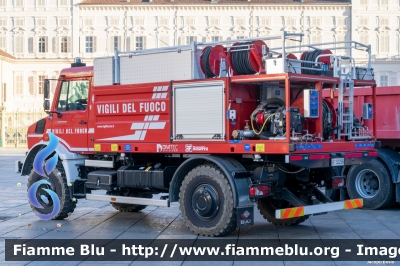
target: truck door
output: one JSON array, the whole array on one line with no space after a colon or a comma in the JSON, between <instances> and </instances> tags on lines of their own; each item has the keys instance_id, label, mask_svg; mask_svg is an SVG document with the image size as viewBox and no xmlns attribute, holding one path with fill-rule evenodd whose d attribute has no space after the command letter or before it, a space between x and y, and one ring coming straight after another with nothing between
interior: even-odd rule
<instances>
[{"instance_id":1,"label":"truck door","mask_svg":"<svg viewBox=\"0 0 400 266\"><path fill-rule=\"evenodd\" d=\"M80 152L88 151L87 143L88 119L88 113L87 106L88 100L89 80L83 79L77 80L63 80L61 84L57 101L55 105L56 111L58 113L53 113L53 133L60 138L60 142L66 146L71 151Z\"/></svg>"}]
</instances>

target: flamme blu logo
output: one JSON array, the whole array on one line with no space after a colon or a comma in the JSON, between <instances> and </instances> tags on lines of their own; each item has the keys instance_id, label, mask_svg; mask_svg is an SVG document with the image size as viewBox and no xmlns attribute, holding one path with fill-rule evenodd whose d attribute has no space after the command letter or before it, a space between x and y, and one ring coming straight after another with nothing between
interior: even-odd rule
<instances>
[{"instance_id":1,"label":"flamme blu logo","mask_svg":"<svg viewBox=\"0 0 400 266\"><path fill-rule=\"evenodd\" d=\"M40 201L46 204L51 204L50 200L48 196L51 198L53 209L50 213L44 214L34 211L37 216L43 220L49 220L53 218L57 215L60 210L60 201L58 196L53 190L49 189L52 185L47 179L42 179L32 184L28 191L28 199L32 205L39 209L44 209L44 207L37 197L40 197ZM33 168L36 173L48 179L50 174L54 169L57 164L58 160L58 154L56 153L51 157L47 161L46 158L54 152L59 143L58 139L51 131L47 131L50 139L48 145L37 154L34 160L33 164ZM46 186L39 189L44 191L48 194L46 195L42 191L38 191L40 186Z\"/></svg>"}]
</instances>

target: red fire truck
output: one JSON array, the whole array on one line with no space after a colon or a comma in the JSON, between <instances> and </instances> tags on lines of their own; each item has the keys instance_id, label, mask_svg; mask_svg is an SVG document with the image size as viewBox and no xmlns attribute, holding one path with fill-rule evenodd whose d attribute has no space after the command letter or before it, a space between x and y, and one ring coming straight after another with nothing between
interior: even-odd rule
<instances>
[{"instance_id":1,"label":"red fire truck","mask_svg":"<svg viewBox=\"0 0 400 266\"><path fill-rule=\"evenodd\" d=\"M400 87L392 86L394 87L376 87L376 97L373 94L372 88L356 88L354 91L354 116L360 118L357 123L371 130L376 128L375 135L377 140L381 142L381 148L378 149L378 158L371 161L365 164L346 167L341 167L340 172L347 177L346 186L339 190L331 191L330 195L331 199L337 200L347 198L363 198L364 208L373 209L378 209L390 206L397 202L400 202L400 179L399 170L400 160L399 149L400 111L398 101ZM363 107L371 106L375 97L377 101L374 105L374 115L380 118L374 123L370 120L363 120L361 112ZM337 104L337 94L332 94L328 91L323 91L323 97L334 104Z\"/></svg>"},{"instance_id":2,"label":"red fire truck","mask_svg":"<svg viewBox=\"0 0 400 266\"><path fill-rule=\"evenodd\" d=\"M115 56L94 59L93 68L78 62L61 71L51 105L49 97L49 83L45 82L45 109L49 115L29 127L28 134L29 153L20 169L22 175L29 175L28 188L36 181L46 179L60 198L61 208L55 219L65 219L75 208L77 199L108 201L119 211L132 212L142 210L148 205L168 207L171 202L179 202L181 214L188 228L198 235L219 236L229 234L238 227L254 224L254 202L265 219L279 225L295 225L304 221L311 215L334 210L362 207L362 199L332 202L318 187L339 188L344 185L344 178L338 171L339 167L363 164L377 157L379 142L375 142L374 133L356 122L353 116L353 92L355 87L370 87L374 95L375 82L370 67L356 68L353 58L344 54L353 49L363 50L369 55L370 47L356 42L350 42L287 46L287 40L302 42L303 35L283 32L283 36L212 43L194 43L184 46L124 52L116 51ZM32 170L35 155L48 144L49 131L60 140L55 152L59 155L58 165L48 177L43 177ZM52 200L45 190L38 190L38 200L44 208L32 207L34 211L45 213L52 211ZM322 89L339 92L339 102L335 105L322 97ZM368 105L363 114L365 120L375 121ZM266 41L282 42L281 48L268 47ZM104 190L106 194L90 193L95 190Z\"/></svg>"}]
</instances>

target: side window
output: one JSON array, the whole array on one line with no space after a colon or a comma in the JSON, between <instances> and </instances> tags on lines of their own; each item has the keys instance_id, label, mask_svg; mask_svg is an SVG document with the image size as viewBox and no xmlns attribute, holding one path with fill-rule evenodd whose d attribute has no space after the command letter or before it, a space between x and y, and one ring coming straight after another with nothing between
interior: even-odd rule
<instances>
[{"instance_id":1,"label":"side window","mask_svg":"<svg viewBox=\"0 0 400 266\"><path fill-rule=\"evenodd\" d=\"M88 94L89 82L88 80L78 80L76 81L63 81L61 86L61 90L57 107L57 110L61 111L78 110L85 110L87 105Z\"/></svg>"},{"instance_id":2,"label":"side window","mask_svg":"<svg viewBox=\"0 0 400 266\"><path fill-rule=\"evenodd\" d=\"M57 110L60 111L66 111L67 109L67 102L68 88L69 82L67 81L63 81L61 85L61 89L59 99L57 106Z\"/></svg>"}]
</instances>

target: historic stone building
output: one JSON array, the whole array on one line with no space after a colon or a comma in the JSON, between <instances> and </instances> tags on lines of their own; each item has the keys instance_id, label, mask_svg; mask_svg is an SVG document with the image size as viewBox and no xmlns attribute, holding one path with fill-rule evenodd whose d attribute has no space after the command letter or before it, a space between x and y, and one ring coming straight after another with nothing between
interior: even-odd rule
<instances>
[{"instance_id":1,"label":"historic stone building","mask_svg":"<svg viewBox=\"0 0 400 266\"><path fill-rule=\"evenodd\" d=\"M0 135L4 146L24 146L26 126L42 115L43 79L48 78L56 78L62 68L68 67L75 57L80 57L90 66L94 57L113 55L115 48L122 51L187 44L195 40L199 42L264 36L281 34L282 30L305 33L304 42L311 43L353 40L372 45L373 66L375 70L378 85L395 85L400 83L399 35L400 31L400 0L357 0L353 1L339 0L334 1L304 0L0 0ZM352 54L360 65L366 60L358 54ZM277 44L269 41L268 45L272 47Z\"/></svg>"}]
</instances>

